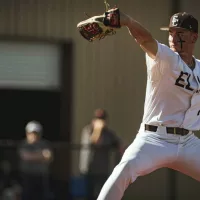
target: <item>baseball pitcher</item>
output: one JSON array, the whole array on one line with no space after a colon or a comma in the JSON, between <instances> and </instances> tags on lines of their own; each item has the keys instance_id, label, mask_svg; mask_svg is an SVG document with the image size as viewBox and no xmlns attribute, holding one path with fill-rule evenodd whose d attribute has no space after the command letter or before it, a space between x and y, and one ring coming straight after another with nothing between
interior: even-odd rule
<instances>
[{"instance_id":1,"label":"baseball pitcher","mask_svg":"<svg viewBox=\"0 0 200 200\"><path fill-rule=\"evenodd\" d=\"M131 36L135 38L136 43L144 50L146 58L147 74L147 79L146 94L143 119L138 133L134 141L126 150L121 161L115 168L103 187L99 195L98 200L118 200L122 199L125 189L139 177L150 173L157 169L165 167L171 168L179 171L199 181L200 181L200 140L194 135L193 131L200 130L200 60L196 59L193 54L195 45L198 38L198 21L191 14L184 12L174 14L170 20L169 26L161 28L169 31L169 47L160 43L152 36L150 32L134 19L116 8L105 11L107 12L102 15L93 17L77 25L79 29L86 39L93 41L97 39L101 39L102 34L107 37L106 30L117 32L120 27L127 27Z\"/></svg>"}]
</instances>

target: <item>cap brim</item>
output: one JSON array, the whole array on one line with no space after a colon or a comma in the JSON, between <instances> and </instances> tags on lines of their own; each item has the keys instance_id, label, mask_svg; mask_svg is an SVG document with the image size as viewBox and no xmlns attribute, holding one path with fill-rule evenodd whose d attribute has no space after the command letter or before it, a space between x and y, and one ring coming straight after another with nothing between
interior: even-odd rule
<instances>
[{"instance_id":1,"label":"cap brim","mask_svg":"<svg viewBox=\"0 0 200 200\"><path fill-rule=\"evenodd\" d=\"M169 27L160 27L160 30L163 31L169 31Z\"/></svg>"}]
</instances>

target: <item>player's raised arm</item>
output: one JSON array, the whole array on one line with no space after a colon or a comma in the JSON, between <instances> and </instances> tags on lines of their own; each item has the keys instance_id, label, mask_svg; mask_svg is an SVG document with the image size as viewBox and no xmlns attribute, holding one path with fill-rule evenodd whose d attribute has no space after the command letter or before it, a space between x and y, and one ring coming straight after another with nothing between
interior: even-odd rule
<instances>
[{"instance_id":1,"label":"player's raised arm","mask_svg":"<svg viewBox=\"0 0 200 200\"><path fill-rule=\"evenodd\" d=\"M129 16L120 11L117 7L112 9L106 10L106 11L103 15L95 16L92 17L86 20L82 21L77 24L77 27L82 36L89 41L92 42L96 40L100 40L104 38L109 35L114 35L117 31L119 29L123 26L129 27L128 28L131 34L144 51L152 58L154 59L155 58L157 53L158 45L156 41L152 36L148 30L144 28L141 24Z\"/></svg>"},{"instance_id":2,"label":"player's raised arm","mask_svg":"<svg viewBox=\"0 0 200 200\"><path fill-rule=\"evenodd\" d=\"M158 51L158 46L156 41L152 36L150 32L146 29L138 22L129 16L121 12L120 13L120 25L122 26L126 26L129 30L130 34L135 38L135 40L140 46L150 57L154 59L156 57L157 49Z\"/></svg>"}]
</instances>

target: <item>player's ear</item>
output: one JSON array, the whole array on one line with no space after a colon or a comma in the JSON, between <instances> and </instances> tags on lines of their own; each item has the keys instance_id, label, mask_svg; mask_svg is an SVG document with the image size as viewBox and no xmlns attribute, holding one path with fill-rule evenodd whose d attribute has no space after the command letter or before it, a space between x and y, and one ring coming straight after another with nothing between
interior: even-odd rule
<instances>
[{"instance_id":1,"label":"player's ear","mask_svg":"<svg viewBox=\"0 0 200 200\"><path fill-rule=\"evenodd\" d=\"M192 38L192 43L196 43L196 42L198 38L198 34L197 33L193 33Z\"/></svg>"}]
</instances>

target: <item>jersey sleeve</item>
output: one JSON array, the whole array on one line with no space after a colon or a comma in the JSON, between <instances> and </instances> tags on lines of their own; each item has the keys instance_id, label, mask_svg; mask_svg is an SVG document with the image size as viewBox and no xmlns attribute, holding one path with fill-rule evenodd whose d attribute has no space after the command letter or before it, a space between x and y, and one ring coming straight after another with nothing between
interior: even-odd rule
<instances>
[{"instance_id":1,"label":"jersey sleeve","mask_svg":"<svg viewBox=\"0 0 200 200\"><path fill-rule=\"evenodd\" d=\"M148 72L151 73L152 76L154 76L154 78L158 78L165 74L169 71L173 70L177 65L174 63L178 63L178 54L177 54L174 52L167 46L158 42L157 41L158 46L158 50L155 59L150 58L146 52L146 63Z\"/></svg>"}]
</instances>

